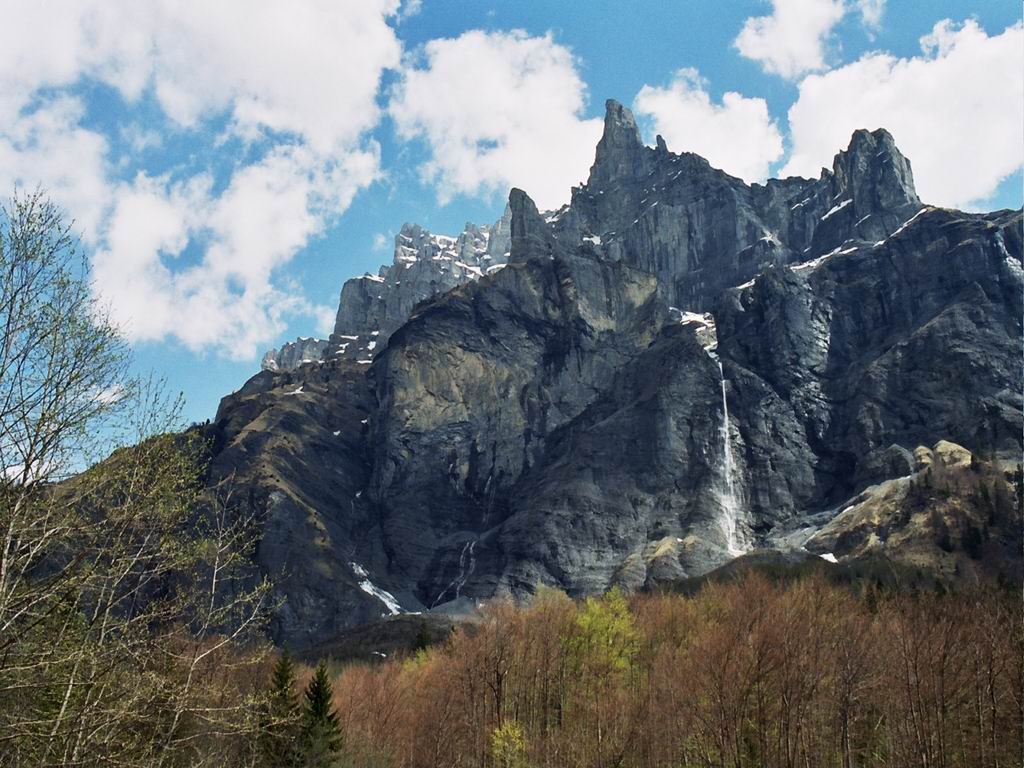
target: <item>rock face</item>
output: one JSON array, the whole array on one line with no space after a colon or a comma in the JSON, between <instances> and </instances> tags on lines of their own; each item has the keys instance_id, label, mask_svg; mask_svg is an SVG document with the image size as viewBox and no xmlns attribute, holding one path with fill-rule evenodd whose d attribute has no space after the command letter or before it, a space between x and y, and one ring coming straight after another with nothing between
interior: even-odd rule
<instances>
[{"instance_id":1,"label":"rock face","mask_svg":"<svg viewBox=\"0 0 1024 768\"><path fill-rule=\"evenodd\" d=\"M573 190L571 204L542 216L524 191L513 190L505 218L487 232L470 227L454 242L405 226L396 241L395 264L345 285L328 363L260 374L222 403L214 426L217 474L235 470L269 518L258 560L285 597L276 637L296 644L319 642L339 629L394 610L417 610L500 594L522 595L544 582L584 595L618 583L629 589L700 574L753 547L800 547L867 488L913 473L915 447L948 440L980 455L1018 459L1021 451L1022 219L1020 211L971 214L924 206L914 192L911 168L886 131L858 131L818 180L787 179L749 186L690 154L643 146L630 111L612 101L587 185ZM1012 558L1012 547L978 549ZM855 558L858 548L827 550Z\"/></svg>"},{"instance_id":2,"label":"rock face","mask_svg":"<svg viewBox=\"0 0 1024 768\"><path fill-rule=\"evenodd\" d=\"M287 342L279 349L269 350L263 357L261 363L261 370L276 371L294 369L306 363L317 362L323 358L329 346L329 341L308 337L298 337L295 342Z\"/></svg>"},{"instance_id":3,"label":"rock face","mask_svg":"<svg viewBox=\"0 0 1024 768\"><path fill-rule=\"evenodd\" d=\"M824 170L817 181L793 178L750 185L715 169L704 159L691 153L671 154L661 140L655 149L644 146L630 112L615 102L608 102L604 132L587 185L572 190L572 203L558 212L552 227L557 237L572 244L588 237L607 259L624 262L657 276L665 299L670 305L701 311L709 310L723 289L747 282L770 265L781 265L824 253L850 239L877 241L892 232L922 207L914 191L911 168L886 131L856 131L847 150L837 154L831 172Z\"/></svg>"},{"instance_id":4,"label":"rock face","mask_svg":"<svg viewBox=\"0 0 1024 768\"><path fill-rule=\"evenodd\" d=\"M948 441L939 441L932 449L921 445L913 453L914 466L901 475L867 488L844 504L830 521L806 541L806 549L829 559L867 557L877 553L949 578L962 577L975 578L980 574L994 575L1014 584L1021 580L1019 553L1024 543L1024 536L1014 498L1015 485L1021 482L1019 475L1011 483L1001 468Z\"/></svg>"},{"instance_id":5,"label":"rock face","mask_svg":"<svg viewBox=\"0 0 1024 768\"><path fill-rule=\"evenodd\" d=\"M304 363L339 357L367 364L378 350L384 346L390 333L408 319L416 305L429 298L499 269L507 262L510 245L510 212L507 208L505 215L492 225L478 226L468 222L460 236L435 235L416 224L404 223L395 238L393 263L381 267L376 275L369 273L346 281L342 289L334 329L328 340L303 338L266 353L261 367L265 370L294 369Z\"/></svg>"}]
</instances>

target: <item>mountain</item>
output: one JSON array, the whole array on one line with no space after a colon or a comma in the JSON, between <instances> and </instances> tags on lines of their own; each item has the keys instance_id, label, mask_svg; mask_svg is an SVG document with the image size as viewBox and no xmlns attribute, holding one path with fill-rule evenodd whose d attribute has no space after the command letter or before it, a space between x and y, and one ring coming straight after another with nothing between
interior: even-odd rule
<instances>
[{"instance_id":1,"label":"mountain","mask_svg":"<svg viewBox=\"0 0 1024 768\"><path fill-rule=\"evenodd\" d=\"M512 190L505 218L491 228L468 227L454 242L406 224L396 239L395 264L344 285L334 334L313 363L290 352L223 400L212 426L214 480L232 475L266 521L256 560L284 599L274 622L275 639L298 646L324 642L349 627L386 615L430 609L459 612L476 598L527 594L543 582L582 596L618 583L629 590L691 579L755 549L806 550L835 559L906 555L922 536L979 557L979 572L1020 573L1019 525L984 514L978 484L964 479L912 495L885 495L886 482L909 486L922 469L918 448L952 445L976 459L956 472L983 473L990 497L1013 498L1012 466L1022 450L1022 316L1024 312L1021 212L968 213L924 205L915 194L911 166L885 130L859 131L817 179L789 178L749 186L694 155L644 146L630 111L611 100L589 178L562 209L542 215L524 191ZM941 496L947 536L912 510Z\"/></svg>"}]
</instances>

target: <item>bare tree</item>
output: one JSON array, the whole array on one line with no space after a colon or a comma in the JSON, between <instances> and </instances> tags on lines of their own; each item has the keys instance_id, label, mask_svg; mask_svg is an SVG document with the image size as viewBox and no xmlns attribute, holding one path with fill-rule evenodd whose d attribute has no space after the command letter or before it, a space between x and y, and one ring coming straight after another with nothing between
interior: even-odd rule
<instances>
[{"instance_id":1,"label":"bare tree","mask_svg":"<svg viewBox=\"0 0 1024 768\"><path fill-rule=\"evenodd\" d=\"M234 502L226 488L212 494L203 490L204 445L197 435L179 432L180 401L166 396L161 386L129 376L129 350L91 293L85 260L59 210L39 193L15 198L0 213L0 689L0 765L226 764L245 752L253 709L249 690L225 680L224 667L250 662L255 656L240 644L257 630L265 606L266 586L252 579L246 567L255 532L251 511Z\"/></svg>"}]
</instances>

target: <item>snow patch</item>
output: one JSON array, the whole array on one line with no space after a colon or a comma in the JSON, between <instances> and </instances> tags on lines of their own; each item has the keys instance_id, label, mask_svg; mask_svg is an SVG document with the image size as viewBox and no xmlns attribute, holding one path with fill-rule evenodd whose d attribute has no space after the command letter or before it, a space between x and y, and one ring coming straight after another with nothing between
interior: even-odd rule
<instances>
[{"instance_id":1,"label":"snow patch","mask_svg":"<svg viewBox=\"0 0 1024 768\"><path fill-rule=\"evenodd\" d=\"M833 215L844 208L852 202L852 199L848 199L831 208L823 217L822 215L821 221L825 221Z\"/></svg>"},{"instance_id":2,"label":"snow patch","mask_svg":"<svg viewBox=\"0 0 1024 768\"><path fill-rule=\"evenodd\" d=\"M795 272L809 269L813 270L834 256L848 254L859 250L856 246L843 249L841 245L830 252L811 260L790 266L791 271Z\"/></svg>"},{"instance_id":3,"label":"snow patch","mask_svg":"<svg viewBox=\"0 0 1024 768\"><path fill-rule=\"evenodd\" d=\"M350 562L349 564L356 576L360 578L359 585L361 590L381 601L387 609L390 615L394 615L402 613L402 609L396 598L390 593L376 586L369 580L367 571L358 562Z\"/></svg>"},{"instance_id":4,"label":"snow patch","mask_svg":"<svg viewBox=\"0 0 1024 768\"><path fill-rule=\"evenodd\" d=\"M901 225L890 237L895 237L903 231L915 220L924 213L934 209L926 206L919 211L913 216Z\"/></svg>"},{"instance_id":5,"label":"snow patch","mask_svg":"<svg viewBox=\"0 0 1024 768\"><path fill-rule=\"evenodd\" d=\"M694 323L707 327L715 327L714 317L709 313L701 314L688 311L683 311L671 306L669 310L674 310L680 312L680 324L684 325Z\"/></svg>"}]
</instances>

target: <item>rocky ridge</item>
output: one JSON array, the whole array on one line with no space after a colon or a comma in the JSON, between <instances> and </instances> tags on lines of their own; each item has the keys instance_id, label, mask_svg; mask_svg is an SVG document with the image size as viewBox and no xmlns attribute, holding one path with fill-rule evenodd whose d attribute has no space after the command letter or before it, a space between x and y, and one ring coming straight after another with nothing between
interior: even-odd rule
<instances>
[{"instance_id":1,"label":"rocky ridge","mask_svg":"<svg viewBox=\"0 0 1024 768\"><path fill-rule=\"evenodd\" d=\"M342 289L334 329L328 340L301 338L265 353L261 366L263 370L295 369L302 364L337 357L369 363L377 349L383 347L390 333L407 319L417 304L437 294L500 269L506 263L509 253L509 213L507 209L505 215L494 224L478 226L469 222L457 237L434 234L416 224L403 224L395 238L392 264L381 266L377 274L368 273L346 281Z\"/></svg>"},{"instance_id":2,"label":"rocky ridge","mask_svg":"<svg viewBox=\"0 0 1024 768\"><path fill-rule=\"evenodd\" d=\"M542 215L520 189L509 195L505 268L479 267L497 239L466 237L437 249L410 227L396 239L396 264L346 284L331 345L351 345L317 363L283 371L264 371L223 401L211 430L216 442L214 476L234 471L268 521L257 559L286 600L275 625L276 638L308 644L384 613L448 607L497 594L523 595L542 582L584 595L618 584L630 589L696 576L754 548L808 547L816 530L845 525L840 512L864 489L913 473L914 449L948 440L994 460L1018 458L1021 450L1022 213L971 214L923 205L914 191L911 167L886 131L858 131L818 179L786 179L748 186L694 155L644 146L629 110L611 101L590 177L561 211ZM444 251L481 273L406 303L375 292ZM408 269L399 262L400 246L418 254ZM371 350L342 335L380 339ZM821 553L857 558L855 547Z\"/></svg>"}]
</instances>

